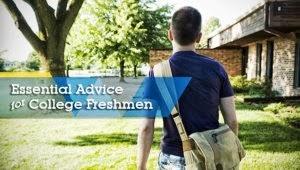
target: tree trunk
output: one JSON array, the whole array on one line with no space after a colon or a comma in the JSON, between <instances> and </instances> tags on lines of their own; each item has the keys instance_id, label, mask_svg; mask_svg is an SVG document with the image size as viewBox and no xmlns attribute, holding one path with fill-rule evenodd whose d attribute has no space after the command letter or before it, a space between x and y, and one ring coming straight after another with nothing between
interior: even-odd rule
<instances>
[{"instance_id":1,"label":"tree trunk","mask_svg":"<svg viewBox=\"0 0 300 170\"><path fill-rule=\"evenodd\" d=\"M66 76L69 77L70 76L69 73L70 67L67 63L66 70Z\"/></svg>"},{"instance_id":2,"label":"tree trunk","mask_svg":"<svg viewBox=\"0 0 300 170\"><path fill-rule=\"evenodd\" d=\"M53 78L54 77L61 77L65 76L65 69L64 54L64 48L63 51L59 51L59 50L54 48L49 50L52 52L48 53L48 56L46 56L47 64L48 62L48 67L49 71Z\"/></svg>"},{"instance_id":3,"label":"tree trunk","mask_svg":"<svg viewBox=\"0 0 300 170\"><path fill-rule=\"evenodd\" d=\"M125 67L125 60L123 59L122 58L119 64L121 65L119 65L120 69L120 82L125 82L124 77L125 69L124 71Z\"/></svg>"},{"instance_id":4,"label":"tree trunk","mask_svg":"<svg viewBox=\"0 0 300 170\"><path fill-rule=\"evenodd\" d=\"M137 64L134 64L134 71L133 69L134 73L134 78L137 78Z\"/></svg>"},{"instance_id":5,"label":"tree trunk","mask_svg":"<svg viewBox=\"0 0 300 170\"><path fill-rule=\"evenodd\" d=\"M30 27L25 19L23 15L18 8L14 1L10 0L1 0L10 13L17 27L22 33L36 51L41 54L44 58L42 63L46 65L43 69L48 69L53 77L58 76L65 76L65 69L64 54L66 39L69 32L75 20L82 5L84 0L69 1L67 0L59 0L57 5L56 16L55 11L51 6L49 6L46 0L33 1L29 0L25 0L23 1L30 5L33 10L35 14L39 30L42 36L39 37Z\"/></svg>"},{"instance_id":6,"label":"tree trunk","mask_svg":"<svg viewBox=\"0 0 300 170\"><path fill-rule=\"evenodd\" d=\"M65 76L65 69L64 56L60 57L54 56L58 58L54 59L49 59L49 69L50 73L52 76L53 77L61 77Z\"/></svg>"},{"instance_id":7,"label":"tree trunk","mask_svg":"<svg viewBox=\"0 0 300 170\"><path fill-rule=\"evenodd\" d=\"M65 76L65 63L64 58L65 44L66 38L62 38L60 35L60 31L59 29L55 29L52 34L53 35L49 36L46 42L47 44L46 48L46 52L45 57L49 66L49 70L52 77L61 77Z\"/></svg>"},{"instance_id":8,"label":"tree trunk","mask_svg":"<svg viewBox=\"0 0 300 170\"><path fill-rule=\"evenodd\" d=\"M41 69L39 70L45 71L49 71L52 77L61 77L65 76L65 67L64 56L62 53L55 50L53 50L53 52L46 54L42 55L43 54L39 54L42 56L40 57L41 65Z\"/></svg>"}]
</instances>

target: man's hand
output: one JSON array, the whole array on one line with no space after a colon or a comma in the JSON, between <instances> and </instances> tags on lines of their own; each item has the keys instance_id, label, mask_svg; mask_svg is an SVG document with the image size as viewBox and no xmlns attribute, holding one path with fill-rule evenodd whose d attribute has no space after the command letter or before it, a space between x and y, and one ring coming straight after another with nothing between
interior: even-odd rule
<instances>
[{"instance_id":1,"label":"man's hand","mask_svg":"<svg viewBox=\"0 0 300 170\"><path fill-rule=\"evenodd\" d=\"M224 121L232 130L237 136L238 134L238 123L237 121L235 109L234 96L229 97L221 98L220 104L220 108L224 119Z\"/></svg>"},{"instance_id":2,"label":"man's hand","mask_svg":"<svg viewBox=\"0 0 300 170\"><path fill-rule=\"evenodd\" d=\"M138 151L137 166L138 170L146 170L147 161L150 151L153 140L154 126L155 119L144 119L141 123L138 136Z\"/></svg>"}]
</instances>

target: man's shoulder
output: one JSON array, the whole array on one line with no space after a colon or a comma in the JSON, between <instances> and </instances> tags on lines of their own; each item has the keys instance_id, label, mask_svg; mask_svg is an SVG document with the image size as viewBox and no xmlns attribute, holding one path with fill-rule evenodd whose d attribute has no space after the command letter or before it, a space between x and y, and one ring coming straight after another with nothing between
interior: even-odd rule
<instances>
[{"instance_id":1,"label":"man's shoulder","mask_svg":"<svg viewBox=\"0 0 300 170\"><path fill-rule=\"evenodd\" d=\"M170 57L171 65L175 65L174 64L178 67L182 67L188 69L194 69L192 68L199 69L204 69L208 71L211 71L220 73L221 71L222 75L225 71L224 67L219 61L208 55L205 55L194 52L183 52L179 53L175 53L175 56L174 54Z\"/></svg>"}]
</instances>

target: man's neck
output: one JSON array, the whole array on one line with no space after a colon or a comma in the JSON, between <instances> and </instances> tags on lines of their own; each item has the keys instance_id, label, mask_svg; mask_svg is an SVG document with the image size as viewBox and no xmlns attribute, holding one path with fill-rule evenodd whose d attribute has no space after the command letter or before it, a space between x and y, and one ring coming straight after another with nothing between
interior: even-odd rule
<instances>
[{"instance_id":1,"label":"man's neck","mask_svg":"<svg viewBox=\"0 0 300 170\"><path fill-rule=\"evenodd\" d=\"M178 43L173 40L172 42L173 50L173 54L180 51L196 51L195 47L195 43L188 45L183 46L178 44Z\"/></svg>"}]
</instances>

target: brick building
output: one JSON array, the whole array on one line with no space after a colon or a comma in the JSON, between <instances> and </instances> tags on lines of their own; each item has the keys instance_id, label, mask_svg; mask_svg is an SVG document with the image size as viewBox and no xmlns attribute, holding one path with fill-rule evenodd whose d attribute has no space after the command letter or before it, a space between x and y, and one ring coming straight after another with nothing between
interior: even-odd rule
<instances>
[{"instance_id":1,"label":"brick building","mask_svg":"<svg viewBox=\"0 0 300 170\"><path fill-rule=\"evenodd\" d=\"M269 0L256 6L250 11L239 18L232 24L225 27L214 33L208 40L208 48L217 49L237 48L242 49L241 69L241 73L246 75L249 80L255 78L264 81L269 81L272 85L272 89L278 91L283 96L293 96L300 95L300 33L300 0Z\"/></svg>"},{"instance_id":2,"label":"brick building","mask_svg":"<svg viewBox=\"0 0 300 170\"><path fill-rule=\"evenodd\" d=\"M198 53L215 59L222 63L229 74L234 76L235 75L240 75L241 73L241 68L242 50L240 49L198 49L197 52ZM159 62L168 58L171 56L172 50L170 49L156 49L150 51L150 66L152 66Z\"/></svg>"},{"instance_id":3,"label":"brick building","mask_svg":"<svg viewBox=\"0 0 300 170\"><path fill-rule=\"evenodd\" d=\"M273 90L277 91L283 96L300 96L300 0L267 0L259 4L227 26L221 28L212 34L208 40L208 49L199 49L198 53L210 56L221 62L230 75L246 75L248 79L259 79L263 81L271 82ZM152 50L150 53L150 66L167 57L171 54L170 50Z\"/></svg>"}]
</instances>

